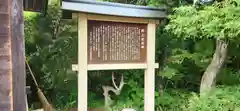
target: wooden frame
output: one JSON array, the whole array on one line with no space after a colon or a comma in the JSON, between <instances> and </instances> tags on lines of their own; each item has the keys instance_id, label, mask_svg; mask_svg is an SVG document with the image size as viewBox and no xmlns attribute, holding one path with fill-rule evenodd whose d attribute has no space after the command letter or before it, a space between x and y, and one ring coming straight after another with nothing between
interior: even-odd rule
<instances>
[{"instance_id":1,"label":"wooden frame","mask_svg":"<svg viewBox=\"0 0 240 111\"><path fill-rule=\"evenodd\" d=\"M88 95L87 93L88 87L87 64L87 30L87 16L88 15L80 13L82 14L79 14L78 25L78 63L82 63L77 65L79 66L78 69L78 111L87 111L87 99Z\"/></svg>"},{"instance_id":2,"label":"wooden frame","mask_svg":"<svg viewBox=\"0 0 240 111\"><path fill-rule=\"evenodd\" d=\"M151 22L151 23L148 24L148 31L147 40L148 44L147 51L147 64L148 68L146 70L145 68L144 89L144 111L154 111L155 102L154 98L156 97L154 96L155 90L155 69L154 65L155 61L155 30L156 24L155 24Z\"/></svg>"},{"instance_id":3,"label":"wooden frame","mask_svg":"<svg viewBox=\"0 0 240 111\"><path fill-rule=\"evenodd\" d=\"M90 70L106 70L127 69L144 69L145 71L145 78L144 109L146 111L154 111L154 95L155 73L155 68L159 68L157 63L155 63L155 30L156 26L159 22L157 20L151 19L136 18L126 17L110 16L104 15L100 15L81 13L75 14L77 13L73 14L74 18L78 17L78 36L79 41L78 48L78 65L74 64L72 66L72 70L74 71L78 71L78 111L87 111L87 95L88 91L87 82L88 84L87 77L87 71ZM88 26L87 22L88 20L109 21L116 22L137 23L143 23L147 24L147 59L145 63L135 63L103 64L88 64L87 57L88 59L88 51L87 47L88 39L87 30L88 32Z\"/></svg>"},{"instance_id":4,"label":"wooden frame","mask_svg":"<svg viewBox=\"0 0 240 111\"><path fill-rule=\"evenodd\" d=\"M146 64L89 64L87 67L87 69L91 71L94 70L114 70L129 69L144 69L148 68L148 65ZM78 71L78 66L77 64L73 64L72 66L72 70L74 71ZM156 68L160 67L159 66L156 62L153 67Z\"/></svg>"},{"instance_id":5,"label":"wooden frame","mask_svg":"<svg viewBox=\"0 0 240 111\"><path fill-rule=\"evenodd\" d=\"M158 24L158 21L157 20L149 19L137 18L127 17L113 16L103 15L91 14L87 14L87 16L88 20L92 20L107 21L119 22L134 23L144 23L148 24L150 22L156 22L154 23Z\"/></svg>"}]
</instances>

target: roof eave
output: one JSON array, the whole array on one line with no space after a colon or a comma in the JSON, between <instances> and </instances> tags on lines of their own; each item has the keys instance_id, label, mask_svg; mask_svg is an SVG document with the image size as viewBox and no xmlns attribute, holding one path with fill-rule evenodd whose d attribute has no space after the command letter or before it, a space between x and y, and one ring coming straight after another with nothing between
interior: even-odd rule
<instances>
[{"instance_id":1,"label":"roof eave","mask_svg":"<svg viewBox=\"0 0 240 111\"><path fill-rule=\"evenodd\" d=\"M99 5L95 3L93 4L91 4L83 2L77 2L63 1L62 4L62 9L65 10L77 12L91 13L96 14L110 15L117 16L131 17L148 18L160 19L165 18L167 17L166 13L167 12L162 9L152 8L148 8L140 6L134 7L131 5L127 5L128 7L121 6L105 5L101 4Z\"/></svg>"}]
</instances>

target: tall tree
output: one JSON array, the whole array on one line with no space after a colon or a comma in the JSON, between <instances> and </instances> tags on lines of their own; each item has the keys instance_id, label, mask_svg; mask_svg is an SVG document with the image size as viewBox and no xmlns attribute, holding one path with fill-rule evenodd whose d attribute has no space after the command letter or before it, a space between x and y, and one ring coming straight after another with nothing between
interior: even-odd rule
<instances>
[{"instance_id":1,"label":"tall tree","mask_svg":"<svg viewBox=\"0 0 240 111\"><path fill-rule=\"evenodd\" d=\"M206 69L202 77L200 89L201 92L204 92L210 89L214 86L216 77L220 70L223 65L227 55L227 50L229 41L238 39L240 32L240 0L227 0L220 2L216 2L212 5L202 7L184 6L174 9L174 14L170 16L170 22L167 26L166 29L176 35L176 37L183 39L190 39L194 40L206 38L209 39L213 39L216 41L215 50L212 60L209 65Z\"/></svg>"}]
</instances>

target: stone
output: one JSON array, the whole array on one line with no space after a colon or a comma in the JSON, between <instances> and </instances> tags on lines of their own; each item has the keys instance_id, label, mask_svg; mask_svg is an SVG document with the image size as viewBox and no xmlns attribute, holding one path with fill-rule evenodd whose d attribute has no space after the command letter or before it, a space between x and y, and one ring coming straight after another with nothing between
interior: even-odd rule
<instances>
[{"instance_id":1,"label":"stone","mask_svg":"<svg viewBox=\"0 0 240 111\"><path fill-rule=\"evenodd\" d=\"M135 109L129 108L125 108L120 111L137 111Z\"/></svg>"}]
</instances>

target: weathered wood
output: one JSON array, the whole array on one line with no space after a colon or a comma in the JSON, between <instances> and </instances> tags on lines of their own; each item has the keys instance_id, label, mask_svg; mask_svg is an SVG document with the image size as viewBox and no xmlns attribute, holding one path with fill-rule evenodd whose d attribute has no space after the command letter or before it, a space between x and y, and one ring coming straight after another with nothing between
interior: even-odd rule
<instances>
[{"instance_id":1,"label":"weathered wood","mask_svg":"<svg viewBox=\"0 0 240 111\"><path fill-rule=\"evenodd\" d=\"M20 0L1 0L0 7L0 65L1 63L0 72L0 107L1 111L26 111L26 105L24 101L25 99L25 78L24 51L23 22L23 18L22 1Z\"/></svg>"},{"instance_id":2,"label":"weathered wood","mask_svg":"<svg viewBox=\"0 0 240 111\"><path fill-rule=\"evenodd\" d=\"M12 77L13 97L13 110L16 111L26 111L26 103L24 102L25 98L25 85L26 87L25 80L25 55L24 36L24 27L23 8L23 1L21 0L10 0L11 6L10 11L11 9L11 16L10 14L11 24L11 49L12 69Z\"/></svg>"},{"instance_id":3,"label":"weathered wood","mask_svg":"<svg viewBox=\"0 0 240 111\"><path fill-rule=\"evenodd\" d=\"M12 72L11 67L12 69L11 62L11 57L10 59L11 53L10 55L11 51L9 28L10 24L8 23L10 22L9 17L10 11L7 9L10 7L8 3L8 0L1 0L0 7L0 65L1 63L0 72L0 107L1 111L8 111L12 110L12 88L11 84L12 80L11 78Z\"/></svg>"}]
</instances>

